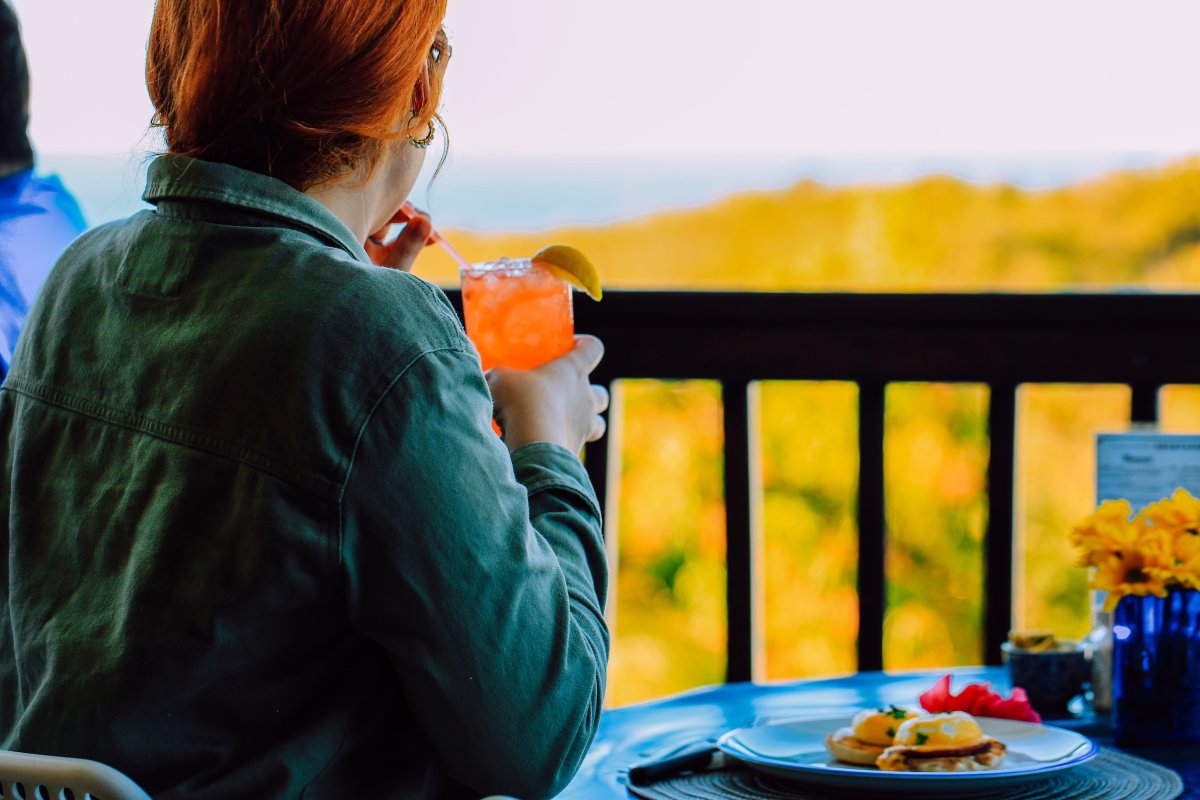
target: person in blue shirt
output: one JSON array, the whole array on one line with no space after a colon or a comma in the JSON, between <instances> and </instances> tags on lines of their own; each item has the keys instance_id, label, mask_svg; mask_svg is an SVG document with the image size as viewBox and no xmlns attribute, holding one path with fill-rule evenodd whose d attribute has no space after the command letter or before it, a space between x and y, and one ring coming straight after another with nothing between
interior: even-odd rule
<instances>
[{"instance_id":1,"label":"person in blue shirt","mask_svg":"<svg viewBox=\"0 0 1200 800\"><path fill-rule=\"evenodd\" d=\"M37 177L34 170L35 159L27 131L29 120L29 73L16 14L5 0L0 0L0 377L7 373L21 327L37 293L57 258L69 243L87 227L76 201L57 177Z\"/></svg>"}]
</instances>

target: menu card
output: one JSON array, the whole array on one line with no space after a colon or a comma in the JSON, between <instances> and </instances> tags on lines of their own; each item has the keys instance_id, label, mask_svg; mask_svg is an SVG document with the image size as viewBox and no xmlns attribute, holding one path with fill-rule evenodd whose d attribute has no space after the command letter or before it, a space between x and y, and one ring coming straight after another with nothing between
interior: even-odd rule
<instances>
[{"instance_id":1,"label":"menu card","mask_svg":"<svg viewBox=\"0 0 1200 800\"><path fill-rule=\"evenodd\" d=\"M1106 500L1127 499L1135 510L1170 496L1179 488L1184 488L1195 496L1200 496L1200 435L1168 434L1150 431L1135 431L1124 433L1102 433L1097 436L1096 500L1098 504Z\"/></svg>"}]
</instances>

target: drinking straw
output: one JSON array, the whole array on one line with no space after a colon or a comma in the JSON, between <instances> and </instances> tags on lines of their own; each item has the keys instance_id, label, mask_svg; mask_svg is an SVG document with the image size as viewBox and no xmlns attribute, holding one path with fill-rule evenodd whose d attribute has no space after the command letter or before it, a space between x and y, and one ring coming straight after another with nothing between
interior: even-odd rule
<instances>
[{"instance_id":1,"label":"drinking straw","mask_svg":"<svg viewBox=\"0 0 1200 800\"><path fill-rule=\"evenodd\" d=\"M431 238L438 244L464 269L470 269L472 265L436 230L432 230ZM401 212L410 220L418 214L410 201L405 201L401 208Z\"/></svg>"}]
</instances>

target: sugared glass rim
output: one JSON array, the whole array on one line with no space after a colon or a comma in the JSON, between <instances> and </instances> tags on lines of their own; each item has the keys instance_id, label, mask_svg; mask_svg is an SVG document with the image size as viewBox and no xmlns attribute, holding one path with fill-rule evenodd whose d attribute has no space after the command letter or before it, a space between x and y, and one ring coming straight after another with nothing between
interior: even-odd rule
<instances>
[{"instance_id":1,"label":"sugared glass rim","mask_svg":"<svg viewBox=\"0 0 1200 800\"><path fill-rule=\"evenodd\" d=\"M508 276L523 275L529 272L534 266L531 258L522 258L514 259L503 257L497 260L472 264L468 267L463 267L459 270L463 276L476 277L492 274L503 274Z\"/></svg>"}]
</instances>

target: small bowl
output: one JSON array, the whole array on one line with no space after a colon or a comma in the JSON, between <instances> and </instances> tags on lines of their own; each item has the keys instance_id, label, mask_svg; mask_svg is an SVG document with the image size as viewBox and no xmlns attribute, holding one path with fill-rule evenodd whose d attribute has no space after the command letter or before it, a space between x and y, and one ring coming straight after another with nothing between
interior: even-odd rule
<instances>
[{"instance_id":1,"label":"small bowl","mask_svg":"<svg viewBox=\"0 0 1200 800\"><path fill-rule=\"evenodd\" d=\"M1068 705L1072 699L1083 694L1091 674L1089 651L1081 642L1061 641L1046 650L1023 650L1009 642L1001 643L1002 659L1007 666L1011 685L1025 690L1034 709L1044 716L1065 716L1069 714Z\"/></svg>"}]
</instances>

